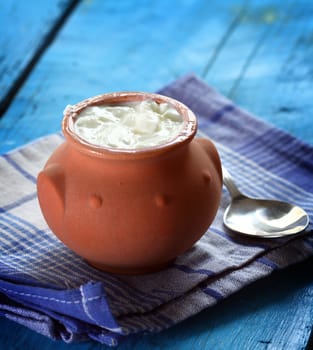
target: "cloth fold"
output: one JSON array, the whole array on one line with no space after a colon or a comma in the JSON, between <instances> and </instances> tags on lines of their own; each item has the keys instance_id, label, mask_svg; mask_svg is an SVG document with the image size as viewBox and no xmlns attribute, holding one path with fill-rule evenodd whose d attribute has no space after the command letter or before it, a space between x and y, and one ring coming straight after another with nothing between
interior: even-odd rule
<instances>
[{"instance_id":1,"label":"cloth fold","mask_svg":"<svg viewBox=\"0 0 313 350\"><path fill-rule=\"evenodd\" d=\"M230 200L228 193L224 190L219 211L209 230L188 252L177 258L173 264L164 270L150 274L134 276L112 275L92 268L67 248L51 233L41 214L36 197L36 177L50 154L63 140L62 134L55 134L43 138L12 152L0 156L1 191L0 206L0 313L6 317L54 339L62 339L67 342L89 338L108 345L117 345L120 338L139 332L159 332L193 315L225 298L246 285L276 270L300 261L312 255L313 249L312 224L308 227L305 234L297 236L272 240L249 239L233 235L224 228L222 221L223 213ZM199 136L209 137L215 142L223 163L234 176L238 185L249 195L290 201L302 207L309 213L311 223L313 212L313 195L311 183L313 172L313 148L288 134L261 121L238 107L193 75L188 75L163 88L160 93L176 98L191 108L199 119Z\"/></svg>"}]
</instances>

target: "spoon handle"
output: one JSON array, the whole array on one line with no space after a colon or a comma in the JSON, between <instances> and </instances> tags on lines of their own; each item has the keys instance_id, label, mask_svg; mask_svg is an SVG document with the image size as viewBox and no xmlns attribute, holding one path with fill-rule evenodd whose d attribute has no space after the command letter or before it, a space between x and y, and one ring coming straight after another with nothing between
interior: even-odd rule
<instances>
[{"instance_id":1,"label":"spoon handle","mask_svg":"<svg viewBox=\"0 0 313 350\"><path fill-rule=\"evenodd\" d=\"M222 165L223 181L224 185L225 185L229 192L233 200L234 199L240 197L244 196L243 195L237 187L235 183L227 169L223 166Z\"/></svg>"}]
</instances>

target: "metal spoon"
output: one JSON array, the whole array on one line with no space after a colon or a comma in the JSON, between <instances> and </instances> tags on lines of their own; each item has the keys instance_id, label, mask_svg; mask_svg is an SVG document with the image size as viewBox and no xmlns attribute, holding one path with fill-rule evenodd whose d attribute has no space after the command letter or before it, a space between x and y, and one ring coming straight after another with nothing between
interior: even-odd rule
<instances>
[{"instance_id":1,"label":"metal spoon","mask_svg":"<svg viewBox=\"0 0 313 350\"><path fill-rule=\"evenodd\" d=\"M223 166L223 183L227 188L232 198L230 205L227 208L224 215L224 223L230 230L255 237L272 238L284 237L302 232L309 225L309 218L306 212L301 208L292 204L280 201L272 200L250 198L241 193L235 184L228 171Z\"/></svg>"}]
</instances>

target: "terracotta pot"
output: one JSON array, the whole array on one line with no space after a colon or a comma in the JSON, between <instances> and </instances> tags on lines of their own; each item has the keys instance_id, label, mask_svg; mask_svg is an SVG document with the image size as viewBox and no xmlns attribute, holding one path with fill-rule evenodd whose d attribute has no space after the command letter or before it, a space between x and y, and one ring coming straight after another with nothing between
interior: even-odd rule
<instances>
[{"instance_id":1,"label":"terracotta pot","mask_svg":"<svg viewBox=\"0 0 313 350\"><path fill-rule=\"evenodd\" d=\"M153 271L161 268L186 251L205 233L215 216L219 206L222 184L221 166L219 156L212 142L206 139L195 139L197 124L195 115L183 104L167 97L155 94L128 92L107 94L88 99L66 110L63 121L63 132L67 140L55 150L38 176L37 186L40 206L47 223L56 236L67 246L96 268L115 273L143 273ZM131 150L118 149L95 146L81 139L73 130L73 124L82 109L89 105L116 104L131 101L138 101L148 99L171 104L183 117L183 128L179 135L165 144L154 147Z\"/></svg>"}]
</instances>

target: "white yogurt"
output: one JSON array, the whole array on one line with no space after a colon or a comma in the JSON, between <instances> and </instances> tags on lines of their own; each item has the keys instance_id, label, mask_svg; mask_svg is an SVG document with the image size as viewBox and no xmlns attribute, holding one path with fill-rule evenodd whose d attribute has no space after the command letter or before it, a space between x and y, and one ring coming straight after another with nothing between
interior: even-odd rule
<instances>
[{"instance_id":1,"label":"white yogurt","mask_svg":"<svg viewBox=\"0 0 313 350\"><path fill-rule=\"evenodd\" d=\"M133 102L121 105L107 105L91 106L82 110L74 124L74 132L86 141L95 145L113 148L132 149L151 147L166 143L178 135L183 125L183 119L176 109L166 103L159 104L154 101L149 100L145 100L140 102Z\"/></svg>"}]
</instances>

